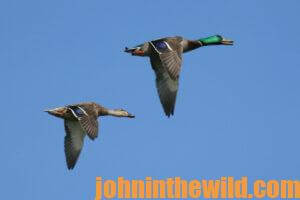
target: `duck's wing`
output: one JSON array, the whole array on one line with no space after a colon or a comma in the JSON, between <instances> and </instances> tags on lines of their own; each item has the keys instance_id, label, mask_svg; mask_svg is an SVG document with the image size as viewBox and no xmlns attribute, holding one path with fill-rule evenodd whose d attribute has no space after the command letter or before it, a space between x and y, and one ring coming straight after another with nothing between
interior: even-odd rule
<instances>
[{"instance_id":1,"label":"duck's wing","mask_svg":"<svg viewBox=\"0 0 300 200\"><path fill-rule=\"evenodd\" d=\"M182 60L182 56L183 48L181 44L182 39L183 38L178 36L176 37L168 38L164 38L149 42L150 43L150 47L152 51L152 56L154 53L161 63L162 66L165 67L170 77L174 80L178 79L180 73Z\"/></svg>"},{"instance_id":2,"label":"duck's wing","mask_svg":"<svg viewBox=\"0 0 300 200\"><path fill-rule=\"evenodd\" d=\"M69 120L65 120L64 123L65 130L66 134L64 140L64 147L67 165L68 169L73 169L77 161L83 146L83 142L85 135L84 131L78 121Z\"/></svg>"},{"instance_id":3,"label":"duck's wing","mask_svg":"<svg viewBox=\"0 0 300 200\"><path fill-rule=\"evenodd\" d=\"M167 41L163 39L158 40L149 42L152 49L152 54L151 52L150 60L152 67L155 72L156 76L156 85L158 92L159 97L165 113L168 117L174 114L174 110L178 88L178 82L181 66L182 58L181 60L182 48L180 44L180 38L176 38L174 39L170 39Z\"/></svg>"},{"instance_id":4,"label":"duck's wing","mask_svg":"<svg viewBox=\"0 0 300 200\"><path fill-rule=\"evenodd\" d=\"M88 135L90 139L94 140L98 135L98 124L97 117L92 108L91 108L87 105L72 105L67 107L72 111L72 113L78 120L83 129Z\"/></svg>"}]
</instances>

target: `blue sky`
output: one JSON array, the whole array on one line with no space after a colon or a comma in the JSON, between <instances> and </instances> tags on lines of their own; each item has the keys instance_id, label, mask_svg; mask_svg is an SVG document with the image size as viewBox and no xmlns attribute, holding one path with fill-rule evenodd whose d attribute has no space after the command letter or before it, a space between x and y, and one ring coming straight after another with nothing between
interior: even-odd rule
<instances>
[{"instance_id":1,"label":"blue sky","mask_svg":"<svg viewBox=\"0 0 300 200\"><path fill-rule=\"evenodd\" d=\"M0 2L0 62L1 108L0 175L1 197L5 199L93 199L95 192L95 176L101 176L106 179L115 179L118 175L129 179L150 176L160 179L177 176L187 179L216 178L223 176L248 176L250 180L257 178L268 180L284 178L299 179L300 101L299 87L300 55L299 1L242 1L188 1L176 2L168 0L158 2L150 1L99 1L59 0L45 1L31 0L25 1L5 0ZM215 34L220 34L236 41L234 46L217 46L201 48L185 55L174 117L169 119L165 117L156 92L153 73L148 59L135 57L123 53L124 47L136 45L148 40L166 36L180 35L191 40ZM86 140L78 163L73 171L67 171L63 147L64 129L62 120L47 115L42 110L83 101L95 101L109 108L124 108L137 115L135 120L107 117L100 119L100 137L93 142Z\"/></svg>"}]
</instances>

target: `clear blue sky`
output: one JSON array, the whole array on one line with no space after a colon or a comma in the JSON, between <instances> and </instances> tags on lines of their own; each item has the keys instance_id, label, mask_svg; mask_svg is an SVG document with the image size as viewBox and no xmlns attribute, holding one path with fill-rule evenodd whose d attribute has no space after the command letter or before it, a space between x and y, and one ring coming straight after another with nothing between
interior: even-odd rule
<instances>
[{"instance_id":1,"label":"clear blue sky","mask_svg":"<svg viewBox=\"0 0 300 200\"><path fill-rule=\"evenodd\" d=\"M266 180L284 178L299 179L300 171L299 147L300 135L300 89L300 54L299 1L293 0L287 2L254 0L250 1L185 1L181 3L168 0L158 2L137 0L129 1L99 1L59 0L45 1L31 0L25 1L5 0L0 2L0 76L1 98L0 183L2 199L30 199L34 200L65 199L93 199L95 192L95 176L101 176L107 180L122 176L128 179L149 176L159 179L176 176L188 179L215 178L222 176L248 176L251 180L258 178ZM218 46L201 48L185 55L174 117L169 119L165 117L156 92L153 73L148 59L133 57L122 52L125 46L131 46L160 37L178 35L193 39L214 35L220 34L236 41L234 46ZM82 101L95 101L109 108L124 108L137 115L135 120L107 117L100 119L100 137L93 142L86 140L78 163L73 171L67 171L63 146L64 131L63 121L44 113L44 109Z\"/></svg>"}]
</instances>

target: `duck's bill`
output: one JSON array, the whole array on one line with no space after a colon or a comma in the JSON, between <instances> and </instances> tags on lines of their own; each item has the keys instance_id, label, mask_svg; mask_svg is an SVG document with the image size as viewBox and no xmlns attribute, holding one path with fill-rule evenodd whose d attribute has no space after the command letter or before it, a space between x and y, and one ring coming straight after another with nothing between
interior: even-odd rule
<instances>
[{"instance_id":1,"label":"duck's bill","mask_svg":"<svg viewBox=\"0 0 300 200\"><path fill-rule=\"evenodd\" d=\"M133 114L129 113L128 113L127 117L131 118L135 118L135 116Z\"/></svg>"},{"instance_id":2,"label":"duck's bill","mask_svg":"<svg viewBox=\"0 0 300 200\"><path fill-rule=\"evenodd\" d=\"M234 41L229 39L224 39L220 42L224 45L233 45Z\"/></svg>"}]
</instances>

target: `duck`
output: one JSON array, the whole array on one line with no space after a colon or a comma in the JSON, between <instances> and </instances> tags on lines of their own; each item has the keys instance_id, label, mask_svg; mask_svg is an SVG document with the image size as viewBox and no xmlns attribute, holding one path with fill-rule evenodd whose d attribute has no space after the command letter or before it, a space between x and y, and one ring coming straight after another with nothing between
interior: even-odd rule
<instances>
[{"instance_id":1,"label":"duck","mask_svg":"<svg viewBox=\"0 0 300 200\"><path fill-rule=\"evenodd\" d=\"M66 134L64 140L64 148L67 166L68 169L70 170L74 168L78 159L84 143L84 139L86 135L92 140L96 139L98 136L99 122L98 124L97 118L101 116L106 116L108 115L116 117L121 117L134 118L135 116L123 109L108 109L94 102L81 102L83 103L73 104L67 105L62 107L58 107L53 109L45 110L49 114L64 120L64 126Z\"/></svg>"},{"instance_id":2,"label":"duck","mask_svg":"<svg viewBox=\"0 0 300 200\"><path fill-rule=\"evenodd\" d=\"M145 57L149 57L152 68L154 70L156 78L156 86L159 98L166 116L169 117L174 114L175 105L179 82L179 77L181 69L182 61L182 54L196 49L202 47L206 46L221 45L233 45L233 40L227 39L220 35L214 35L209 37L193 40L185 39L181 36L167 37L157 39L143 43L132 48L125 47L125 52L135 56Z\"/></svg>"}]
</instances>

